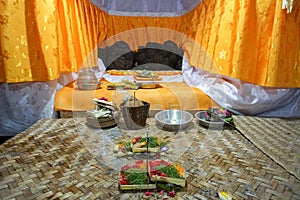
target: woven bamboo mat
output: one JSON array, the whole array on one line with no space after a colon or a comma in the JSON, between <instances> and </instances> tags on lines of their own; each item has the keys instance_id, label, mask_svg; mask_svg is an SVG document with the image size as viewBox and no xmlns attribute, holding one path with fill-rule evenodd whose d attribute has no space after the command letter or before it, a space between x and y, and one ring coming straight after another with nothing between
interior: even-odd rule
<instances>
[{"instance_id":1,"label":"woven bamboo mat","mask_svg":"<svg viewBox=\"0 0 300 200\"><path fill-rule=\"evenodd\" d=\"M234 116L234 120L237 127L248 139L267 155L283 167L292 174L296 176L300 181L300 119L288 119L270 118L248 117Z\"/></svg>"},{"instance_id":2,"label":"woven bamboo mat","mask_svg":"<svg viewBox=\"0 0 300 200\"><path fill-rule=\"evenodd\" d=\"M300 199L300 185L299 180L263 153L246 139L234 130L208 130L199 126L196 122L185 131L176 133L162 131L155 126L153 118L148 120L148 128L137 131L130 131L122 130L117 127L104 130L95 129L85 126L85 119L50 119L41 120L27 130L17 135L0 146L0 199L163 199L159 193L152 193L151 197L146 197L143 191L121 193L118 189L118 171L106 163L113 150L107 150L112 145L108 142L106 146L104 141L117 141L122 138L126 139L133 135L142 135L147 131L163 138L173 145L169 154L165 157L175 158L182 163L187 171L187 187L185 191L178 192L175 199L218 199L215 195L217 191L225 190L235 199ZM128 162L133 161L129 157Z\"/></svg>"}]
</instances>

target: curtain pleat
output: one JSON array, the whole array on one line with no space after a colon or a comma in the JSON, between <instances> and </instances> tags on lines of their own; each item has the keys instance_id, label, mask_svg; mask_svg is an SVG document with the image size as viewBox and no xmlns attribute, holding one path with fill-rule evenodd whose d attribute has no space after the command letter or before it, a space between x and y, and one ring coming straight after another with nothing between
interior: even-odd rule
<instances>
[{"instance_id":1,"label":"curtain pleat","mask_svg":"<svg viewBox=\"0 0 300 200\"><path fill-rule=\"evenodd\" d=\"M88 0L76 0L73 4L66 0L62 1L59 1L58 7L59 19L59 24L58 31L60 35L58 38L59 39L58 43L63 45L59 45L59 50L61 58L60 61L60 66L61 72L77 72L79 68L84 67L91 67L97 65L97 47L100 41L104 40L106 33L107 28L105 25L105 20L104 13L99 11L96 7L90 4Z\"/></svg>"}]
</instances>

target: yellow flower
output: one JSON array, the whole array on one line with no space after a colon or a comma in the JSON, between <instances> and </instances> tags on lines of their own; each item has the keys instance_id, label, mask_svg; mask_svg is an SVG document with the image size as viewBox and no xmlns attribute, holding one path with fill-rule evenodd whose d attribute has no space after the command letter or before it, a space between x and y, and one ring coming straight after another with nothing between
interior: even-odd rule
<instances>
[{"instance_id":1,"label":"yellow flower","mask_svg":"<svg viewBox=\"0 0 300 200\"><path fill-rule=\"evenodd\" d=\"M135 138L133 138L131 142L133 144L135 144L137 142Z\"/></svg>"},{"instance_id":2,"label":"yellow flower","mask_svg":"<svg viewBox=\"0 0 300 200\"><path fill-rule=\"evenodd\" d=\"M144 169L145 171L146 167L146 163L144 162L140 165L140 169Z\"/></svg>"},{"instance_id":3,"label":"yellow flower","mask_svg":"<svg viewBox=\"0 0 300 200\"><path fill-rule=\"evenodd\" d=\"M123 145L122 144L118 144L118 149L122 149Z\"/></svg>"},{"instance_id":4,"label":"yellow flower","mask_svg":"<svg viewBox=\"0 0 300 200\"><path fill-rule=\"evenodd\" d=\"M143 142L139 143L138 147L141 147L147 144L146 142Z\"/></svg>"},{"instance_id":5,"label":"yellow flower","mask_svg":"<svg viewBox=\"0 0 300 200\"><path fill-rule=\"evenodd\" d=\"M174 164L174 166L177 170L179 175L183 175L184 171L184 169L181 165L177 164Z\"/></svg>"},{"instance_id":6,"label":"yellow flower","mask_svg":"<svg viewBox=\"0 0 300 200\"><path fill-rule=\"evenodd\" d=\"M221 200L231 200L232 199L226 192L222 191L223 192L218 192L218 195Z\"/></svg>"}]
</instances>

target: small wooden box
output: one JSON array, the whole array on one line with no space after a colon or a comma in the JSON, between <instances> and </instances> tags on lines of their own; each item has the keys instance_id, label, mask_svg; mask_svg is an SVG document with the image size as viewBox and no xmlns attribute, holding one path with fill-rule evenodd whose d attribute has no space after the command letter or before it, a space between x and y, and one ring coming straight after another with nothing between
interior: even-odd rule
<instances>
[{"instance_id":1,"label":"small wooden box","mask_svg":"<svg viewBox=\"0 0 300 200\"><path fill-rule=\"evenodd\" d=\"M151 183L151 184L135 185L123 185L119 184L119 189L124 191L129 190L143 190L152 189L156 189L156 184Z\"/></svg>"},{"instance_id":2,"label":"small wooden box","mask_svg":"<svg viewBox=\"0 0 300 200\"><path fill-rule=\"evenodd\" d=\"M135 146L132 144L131 145L132 152L136 153L140 153L147 152L147 148L142 147L144 148L133 147ZM155 147L157 148L148 148L148 152L159 152L160 151L160 147Z\"/></svg>"},{"instance_id":3,"label":"small wooden box","mask_svg":"<svg viewBox=\"0 0 300 200\"><path fill-rule=\"evenodd\" d=\"M150 166L154 166L152 164L152 162L155 162L155 161L149 161L148 164L149 162L148 166L149 168L148 172L149 171L150 180L154 182L165 182L174 184L179 186L184 187L186 186L186 176L185 171L183 171L182 178L165 177L163 176L155 175L151 175L151 170L155 169L157 168L153 168ZM157 161L159 161L160 160L156 160L157 163ZM164 162L166 162L165 160Z\"/></svg>"},{"instance_id":4,"label":"small wooden box","mask_svg":"<svg viewBox=\"0 0 300 200\"><path fill-rule=\"evenodd\" d=\"M170 183L181 186L181 187L185 187L186 183L186 182L185 178L173 178L160 176L156 175L152 176L150 174L150 177L151 181L156 182L165 182Z\"/></svg>"}]
</instances>

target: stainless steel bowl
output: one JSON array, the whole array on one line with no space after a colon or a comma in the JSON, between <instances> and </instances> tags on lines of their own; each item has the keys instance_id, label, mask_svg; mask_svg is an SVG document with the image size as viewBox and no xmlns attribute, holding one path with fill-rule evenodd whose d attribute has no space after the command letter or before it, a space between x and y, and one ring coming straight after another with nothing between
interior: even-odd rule
<instances>
[{"instance_id":1,"label":"stainless steel bowl","mask_svg":"<svg viewBox=\"0 0 300 200\"><path fill-rule=\"evenodd\" d=\"M171 131L177 131L185 129L193 119L193 115L190 113L185 111L179 110L165 110L157 113L155 116L157 126L161 127L163 129Z\"/></svg>"},{"instance_id":2,"label":"stainless steel bowl","mask_svg":"<svg viewBox=\"0 0 300 200\"><path fill-rule=\"evenodd\" d=\"M224 124L224 122L222 121L208 121L205 119L206 111L200 111L196 113L195 116L198 119L199 125L209 128L218 129L223 128Z\"/></svg>"}]
</instances>

